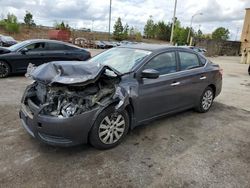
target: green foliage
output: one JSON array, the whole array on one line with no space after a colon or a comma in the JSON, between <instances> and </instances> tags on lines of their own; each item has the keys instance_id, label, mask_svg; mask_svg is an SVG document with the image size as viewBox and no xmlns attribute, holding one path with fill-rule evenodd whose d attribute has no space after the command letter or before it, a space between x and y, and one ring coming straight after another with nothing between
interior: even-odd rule
<instances>
[{"instance_id":1,"label":"green foliage","mask_svg":"<svg viewBox=\"0 0 250 188\"><path fill-rule=\"evenodd\" d=\"M64 23L64 21L60 22L62 23L55 22L54 25L54 27L58 30L70 30L70 26L69 25Z\"/></svg>"},{"instance_id":2,"label":"green foliage","mask_svg":"<svg viewBox=\"0 0 250 188\"><path fill-rule=\"evenodd\" d=\"M220 27L216 29L212 34L212 39L226 40L229 39L229 34L230 34L229 30L223 27Z\"/></svg>"},{"instance_id":3,"label":"green foliage","mask_svg":"<svg viewBox=\"0 0 250 188\"><path fill-rule=\"evenodd\" d=\"M141 42L142 41L142 37L141 32L137 29L133 27L132 26L129 30L129 38L130 40L134 40L138 42Z\"/></svg>"},{"instance_id":4,"label":"green foliage","mask_svg":"<svg viewBox=\"0 0 250 188\"><path fill-rule=\"evenodd\" d=\"M187 39L189 30L189 27L183 28L185 27L182 27L179 20L176 20L175 24L174 33L173 39L174 43L177 43L179 45L183 45L187 43ZM192 36L193 35L193 31L191 29L190 36Z\"/></svg>"},{"instance_id":5,"label":"green foliage","mask_svg":"<svg viewBox=\"0 0 250 188\"><path fill-rule=\"evenodd\" d=\"M12 34L13 33L18 33L20 28L20 26L18 22L17 21L17 17L13 14L8 13L7 18L3 20L0 21L0 25L3 26L6 31Z\"/></svg>"},{"instance_id":6,"label":"green foliage","mask_svg":"<svg viewBox=\"0 0 250 188\"><path fill-rule=\"evenodd\" d=\"M6 23L5 26L6 31L10 33L18 33L19 31L19 24L15 23Z\"/></svg>"},{"instance_id":7,"label":"green foliage","mask_svg":"<svg viewBox=\"0 0 250 188\"><path fill-rule=\"evenodd\" d=\"M146 37L147 38L154 38L155 36L155 30L156 28L154 22L152 18L152 17L151 15L147 21L146 25L144 27L144 34Z\"/></svg>"},{"instance_id":8,"label":"green foliage","mask_svg":"<svg viewBox=\"0 0 250 188\"><path fill-rule=\"evenodd\" d=\"M11 23L17 23L17 17L13 14L8 13L7 16L6 22Z\"/></svg>"},{"instance_id":9,"label":"green foliage","mask_svg":"<svg viewBox=\"0 0 250 188\"><path fill-rule=\"evenodd\" d=\"M158 23L154 23L154 22L151 15L150 17L147 21L146 25L144 27L144 34L146 38L153 38L161 40L170 40L171 30L171 23L166 24L164 21L159 21Z\"/></svg>"},{"instance_id":10,"label":"green foliage","mask_svg":"<svg viewBox=\"0 0 250 188\"><path fill-rule=\"evenodd\" d=\"M136 32L135 35L135 41L140 42L142 41L142 37L141 32Z\"/></svg>"},{"instance_id":11,"label":"green foliage","mask_svg":"<svg viewBox=\"0 0 250 188\"><path fill-rule=\"evenodd\" d=\"M169 40L171 35L171 25L170 23L166 24L162 21L160 21L156 24L155 25L155 29L154 27L155 32L155 36L157 39L164 40Z\"/></svg>"},{"instance_id":12,"label":"green foliage","mask_svg":"<svg viewBox=\"0 0 250 188\"><path fill-rule=\"evenodd\" d=\"M26 11L26 13L24 17L24 23L28 26L30 27L35 25L33 18L33 16L30 12Z\"/></svg>"},{"instance_id":13,"label":"green foliage","mask_svg":"<svg viewBox=\"0 0 250 188\"><path fill-rule=\"evenodd\" d=\"M123 39L127 39L128 37L129 28L128 24L125 24L124 28L123 29Z\"/></svg>"},{"instance_id":14,"label":"green foliage","mask_svg":"<svg viewBox=\"0 0 250 188\"><path fill-rule=\"evenodd\" d=\"M197 32L196 37L199 38L203 38L203 34L201 30L199 29Z\"/></svg>"},{"instance_id":15,"label":"green foliage","mask_svg":"<svg viewBox=\"0 0 250 188\"><path fill-rule=\"evenodd\" d=\"M126 23L124 27L122 24L122 22L120 16L115 23L114 26L113 37L114 39L119 41L123 40L128 39L128 36L130 32L129 26Z\"/></svg>"}]
</instances>

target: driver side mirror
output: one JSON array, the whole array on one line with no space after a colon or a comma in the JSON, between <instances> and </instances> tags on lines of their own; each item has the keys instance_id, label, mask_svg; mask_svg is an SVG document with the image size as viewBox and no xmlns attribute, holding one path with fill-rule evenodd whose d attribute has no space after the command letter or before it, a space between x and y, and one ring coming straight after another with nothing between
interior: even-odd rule
<instances>
[{"instance_id":1,"label":"driver side mirror","mask_svg":"<svg viewBox=\"0 0 250 188\"><path fill-rule=\"evenodd\" d=\"M20 52L23 54L26 54L29 50L26 48L23 48L23 50L22 48Z\"/></svg>"},{"instance_id":2,"label":"driver side mirror","mask_svg":"<svg viewBox=\"0 0 250 188\"><path fill-rule=\"evenodd\" d=\"M159 77L159 75L160 75L158 71L153 69L146 69L142 71L141 76L142 78L155 79Z\"/></svg>"}]
</instances>

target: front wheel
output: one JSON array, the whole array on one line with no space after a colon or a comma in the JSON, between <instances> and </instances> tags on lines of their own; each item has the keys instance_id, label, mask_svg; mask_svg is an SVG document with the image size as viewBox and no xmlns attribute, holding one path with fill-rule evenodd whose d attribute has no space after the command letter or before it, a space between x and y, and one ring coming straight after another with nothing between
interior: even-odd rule
<instances>
[{"instance_id":1,"label":"front wheel","mask_svg":"<svg viewBox=\"0 0 250 188\"><path fill-rule=\"evenodd\" d=\"M211 107L213 103L214 96L214 92L212 88L211 87L207 87L203 93L199 101L199 103L197 107L196 106L196 111L201 112L199 113L204 113L208 111L209 111L209 110Z\"/></svg>"},{"instance_id":2,"label":"front wheel","mask_svg":"<svg viewBox=\"0 0 250 188\"><path fill-rule=\"evenodd\" d=\"M0 78L4 78L8 76L10 73L10 69L9 65L5 62L0 60Z\"/></svg>"},{"instance_id":3,"label":"front wheel","mask_svg":"<svg viewBox=\"0 0 250 188\"><path fill-rule=\"evenodd\" d=\"M123 139L127 133L129 128L129 116L126 110L119 112L116 111L114 106L110 106L100 113L95 122L90 132L89 139L91 145L98 149L109 149L114 147L118 145Z\"/></svg>"}]
</instances>

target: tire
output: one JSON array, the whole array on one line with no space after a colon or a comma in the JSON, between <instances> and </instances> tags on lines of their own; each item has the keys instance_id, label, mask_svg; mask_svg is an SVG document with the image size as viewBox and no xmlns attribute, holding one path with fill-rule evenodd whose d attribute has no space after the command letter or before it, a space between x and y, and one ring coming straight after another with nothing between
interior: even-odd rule
<instances>
[{"instance_id":1,"label":"tire","mask_svg":"<svg viewBox=\"0 0 250 188\"><path fill-rule=\"evenodd\" d=\"M250 76L250 66L249 64L248 73Z\"/></svg>"},{"instance_id":2,"label":"tire","mask_svg":"<svg viewBox=\"0 0 250 188\"><path fill-rule=\"evenodd\" d=\"M202 94L200 98L199 103L197 107L194 109L198 112L203 113L208 112L211 107L213 103L214 96L214 94L215 96L214 91L211 87L207 87Z\"/></svg>"},{"instance_id":3,"label":"tire","mask_svg":"<svg viewBox=\"0 0 250 188\"><path fill-rule=\"evenodd\" d=\"M5 62L0 60L0 78L4 78L9 76L10 72L10 66Z\"/></svg>"},{"instance_id":4,"label":"tire","mask_svg":"<svg viewBox=\"0 0 250 188\"><path fill-rule=\"evenodd\" d=\"M99 114L90 132L89 137L90 144L94 147L98 149L109 149L114 147L121 143L122 139L123 140L127 133L129 128L129 116L126 110L125 110L121 112L116 112L115 107L116 106L112 106L108 107ZM115 124L116 120L118 122Z\"/></svg>"}]
</instances>

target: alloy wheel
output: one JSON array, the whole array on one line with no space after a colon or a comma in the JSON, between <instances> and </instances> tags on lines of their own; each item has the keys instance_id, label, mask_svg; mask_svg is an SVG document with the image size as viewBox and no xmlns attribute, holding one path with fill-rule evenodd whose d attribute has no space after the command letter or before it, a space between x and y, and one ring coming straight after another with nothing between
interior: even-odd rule
<instances>
[{"instance_id":1,"label":"alloy wheel","mask_svg":"<svg viewBox=\"0 0 250 188\"><path fill-rule=\"evenodd\" d=\"M124 133L125 129L125 118L121 114L116 112L106 116L104 118L101 122L98 133L100 139L102 143L107 144L111 144L115 143L121 138Z\"/></svg>"},{"instance_id":2,"label":"alloy wheel","mask_svg":"<svg viewBox=\"0 0 250 188\"><path fill-rule=\"evenodd\" d=\"M0 62L0 77L2 77L2 78L7 76L9 72L9 68L7 64L6 66L6 63L2 62Z\"/></svg>"},{"instance_id":3,"label":"alloy wheel","mask_svg":"<svg viewBox=\"0 0 250 188\"><path fill-rule=\"evenodd\" d=\"M208 110L211 106L213 101L213 92L211 90L207 90L204 94L202 100L202 106L204 110Z\"/></svg>"}]
</instances>

